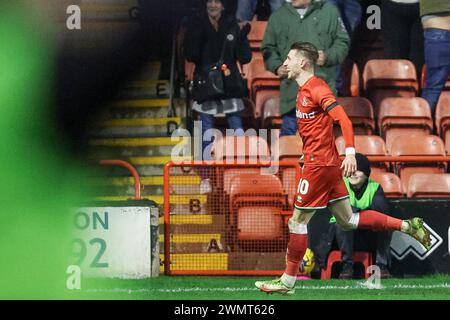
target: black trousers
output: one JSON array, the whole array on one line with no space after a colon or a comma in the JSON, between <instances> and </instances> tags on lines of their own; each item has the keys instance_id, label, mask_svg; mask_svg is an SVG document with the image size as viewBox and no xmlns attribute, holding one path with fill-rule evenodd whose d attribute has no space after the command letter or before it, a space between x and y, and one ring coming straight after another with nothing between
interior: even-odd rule
<instances>
[{"instance_id":1,"label":"black trousers","mask_svg":"<svg viewBox=\"0 0 450 320\"><path fill-rule=\"evenodd\" d=\"M408 59L415 65L418 77L420 80L421 69L424 62L424 41L423 30L420 17L420 10L419 3L410 4L398 3L388 0L382 0L381 7L381 30L384 42L384 57L387 59Z\"/></svg>"}]
</instances>

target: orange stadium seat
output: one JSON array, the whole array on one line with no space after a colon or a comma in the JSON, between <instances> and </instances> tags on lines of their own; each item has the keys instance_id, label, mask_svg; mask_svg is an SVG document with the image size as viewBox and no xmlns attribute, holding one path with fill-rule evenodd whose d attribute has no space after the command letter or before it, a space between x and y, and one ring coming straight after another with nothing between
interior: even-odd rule
<instances>
[{"instance_id":1,"label":"orange stadium seat","mask_svg":"<svg viewBox=\"0 0 450 320\"><path fill-rule=\"evenodd\" d=\"M279 160L290 160L299 161L302 155L303 143L301 138L298 134L290 136L283 136L279 138Z\"/></svg>"},{"instance_id":2,"label":"orange stadium seat","mask_svg":"<svg viewBox=\"0 0 450 320\"><path fill-rule=\"evenodd\" d=\"M352 61L346 58L341 65L342 82L343 82L341 90L340 95L344 97L358 97L360 89L360 75L359 70L356 64Z\"/></svg>"},{"instance_id":3,"label":"orange stadium seat","mask_svg":"<svg viewBox=\"0 0 450 320\"><path fill-rule=\"evenodd\" d=\"M226 168L228 169L224 169L223 178L223 189L225 193L229 195L231 192L231 182L233 178L239 175L244 174L260 174L260 169L258 168Z\"/></svg>"},{"instance_id":4,"label":"orange stadium seat","mask_svg":"<svg viewBox=\"0 0 450 320\"><path fill-rule=\"evenodd\" d=\"M425 136L400 136L396 137L392 144L391 156L445 156L445 151L443 141L438 136L429 135ZM402 182L402 186L403 190L407 190L409 179L410 176L415 173L441 173L445 172L446 167L445 163L430 163L410 162L408 163L397 163L394 168L397 174L399 175Z\"/></svg>"},{"instance_id":5,"label":"orange stadium seat","mask_svg":"<svg viewBox=\"0 0 450 320\"><path fill-rule=\"evenodd\" d=\"M385 143L381 137L377 136L372 136L356 135L355 138L355 147L356 151L363 154L367 156L383 156L387 155ZM345 139L341 136L335 139L337 149L339 154L340 155L345 155ZM386 171L390 168L388 163L372 163L372 172L377 171Z\"/></svg>"},{"instance_id":6,"label":"orange stadium seat","mask_svg":"<svg viewBox=\"0 0 450 320\"><path fill-rule=\"evenodd\" d=\"M256 92L263 89L279 89L280 83L279 77L274 74L266 69L264 64L263 59L256 58L251 61L246 69L246 75L250 92L250 98L255 99Z\"/></svg>"},{"instance_id":7,"label":"orange stadium seat","mask_svg":"<svg viewBox=\"0 0 450 320\"><path fill-rule=\"evenodd\" d=\"M268 21L260 21L255 20L251 21L251 30L249 34L248 33L248 38L250 45L251 49L259 51L264 36L265 30L267 26Z\"/></svg>"},{"instance_id":8,"label":"orange stadium seat","mask_svg":"<svg viewBox=\"0 0 450 320\"><path fill-rule=\"evenodd\" d=\"M369 100L363 97L341 97L337 99L338 103L343 106L353 125L354 131L356 135L370 135L374 132L375 128L375 123L373 109L372 105Z\"/></svg>"},{"instance_id":9,"label":"orange stadium seat","mask_svg":"<svg viewBox=\"0 0 450 320\"><path fill-rule=\"evenodd\" d=\"M236 226L236 236L237 240L275 240L283 238L283 218L281 214L285 202L285 198L280 180L274 175L248 174L241 174L234 177L231 181L230 202L231 214L230 221L231 227Z\"/></svg>"},{"instance_id":10,"label":"orange stadium seat","mask_svg":"<svg viewBox=\"0 0 450 320\"><path fill-rule=\"evenodd\" d=\"M262 127L267 128L272 128L281 126L282 121L279 108L279 90L263 90L257 92L255 98L255 107L256 111L260 114L261 119L260 119Z\"/></svg>"},{"instance_id":11,"label":"orange stadium seat","mask_svg":"<svg viewBox=\"0 0 450 320\"><path fill-rule=\"evenodd\" d=\"M418 84L416 71L414 66L409 60L395 59L375 59L367 62L364 68L363 75L363 86L365 95L373 104L375 115L377 115L382 100L387 97L413 97L417 95L418 91Z\"/></svg>"},{"instance_id":12,"label":"orange stadium seat","mask_svg":"<svg viewBox=\"0 0 450 320\"><path fill-rule=\"evenodd\" d=\"M390 172L372 171L370 177L373 180L379 183L382 187L386 197L391 198L396 198L403 197L403 191L401 182L400 178L396 175Z\"/></svg>"},{"instance_id":13,"label":"orange stadium seat","mask_svg":"<svg viewBox=\"0 0 450 320\"><path fill-rule=\"evenodd\" d=\"M438 134L443 138L446 136L446 132L450 130L450 91L442 91L436 107L436 129ZM447 143L447 139L446 140Z\"/></svg>"},{"instance_id":14,"label":"orange stadium seat","mask_svg":"<svg viewBox=\"0 0 450 320\"><path fill-rule=\"evenodd\" d=\"M259 206L245 206L237 209L237 240L267 240L271 241L275 240L279 240L283 238L283 229L284 223L281 214L281 207Z\"/></svg>"},{"instance_id":15,"label":"orange stadium seat","mask_svg":"<svg viewBox=\"0 0 450 320\"><path fill-rule=\"evenodd\" d=\"M436 197L441 197L450 198L450 174L424 174L419 173L411 175L408 185L407 196L408 198L429 197L435 198Z\"/></svg>"},{"instance_id":16,"label":"orange stadium seat","mask_svg":"<svg viewBox=\"0 0 450 320\"><path fill-rule=\"evenodd\" d=\"M254 135L251 136L232 136L218 137L214 143L214 158L217 160L224 160L233 159L237 160L241 159L253 160L258 159L261 161L270 161L270 151L267 142L261 137Z\"/></svg>"},{"instance_id":17,"label":"orange stadium seat","mask_svg":"<svg viewBox=\"0 0 450 320\"><path fill-rule=\"evenodd\" d=\"M429 105L425 99L418 97L413 97L409 98L385 98L381 103L378 122L381 136L385 138L387 150L390 151L392 142L398 135L427 135L433 133L433 121Z\"/></svg>"}]
</instances>

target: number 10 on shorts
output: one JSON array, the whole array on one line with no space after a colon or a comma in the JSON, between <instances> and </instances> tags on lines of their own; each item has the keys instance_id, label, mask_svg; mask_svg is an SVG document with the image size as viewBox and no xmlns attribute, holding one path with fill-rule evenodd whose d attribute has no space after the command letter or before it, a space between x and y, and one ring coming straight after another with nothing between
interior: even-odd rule
<instances>
[{"instance_id":1,"label":"number 10 on shorts","mask_svg":"<svg viewBox=\"0 0 450 320\"><path fill-rule=\"evenodd\" d=\"M298 186L298 190L296 191L300 194L305 195L308 193L309 186L309 182L305 179L300 179Z\"/></svg>"}]
</instances>

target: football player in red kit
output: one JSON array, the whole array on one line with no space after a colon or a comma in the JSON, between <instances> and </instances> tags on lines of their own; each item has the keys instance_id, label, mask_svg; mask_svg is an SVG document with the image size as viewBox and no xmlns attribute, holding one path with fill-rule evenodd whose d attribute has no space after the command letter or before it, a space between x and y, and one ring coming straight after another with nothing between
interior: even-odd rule
<instances>
[{"instance_id":1,"label":"football player in red kit","mask_svg":"<svg viewBox=\"0 0 450 320\"><path fill-rule=\"evenodd\" d=\"M379 212L368 210L361 216L357 213L352 213L348 193L342 177L342 172L347 177L351 176L356 170L354 138L352 125L342 106L338 104L335 97L326 82L314 75L314 65L318 58L318 51L312 44L305 42L298 42L293 44L287 58L283 64L288 72L288 78L297 82L300 87L297 98L296 109L299 133L303 141L304 163L295 198L293 215L290 219L288 224L290 235L287 250L286 268L281 278L268 281L258 281L254 284L262 291L270 293L277 292L284 294L294 294L294 287L300 263L307 248L307 225L316 210L328 207L338 223L345 229L371 229L375 231L390 230L401 231L410 235L420 242L428 250L431 244L429 231L423 226L422 218L414 218L407 220L402 220L394 218ZM346 145L345 159L341 162L334 142L333 127L333 121L338 121L340 125Z\"/></svg>"}]
</instances>

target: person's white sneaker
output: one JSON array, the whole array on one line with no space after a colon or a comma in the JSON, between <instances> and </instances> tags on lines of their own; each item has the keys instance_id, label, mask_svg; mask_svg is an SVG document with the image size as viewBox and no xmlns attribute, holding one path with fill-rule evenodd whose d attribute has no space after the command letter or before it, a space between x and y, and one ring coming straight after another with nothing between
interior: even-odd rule
<instances>
[{"instance_id":1,"label":"person's white sneaker","mask_svg":"<svg viewBox=\"0 0 450 320\"><path fill-rule=\"evenodd\" d=\"M212 190L211 186L210 179L203 179L200 184L200 194L206 194L211 192Z\"/></svg>"}]
</instances>

